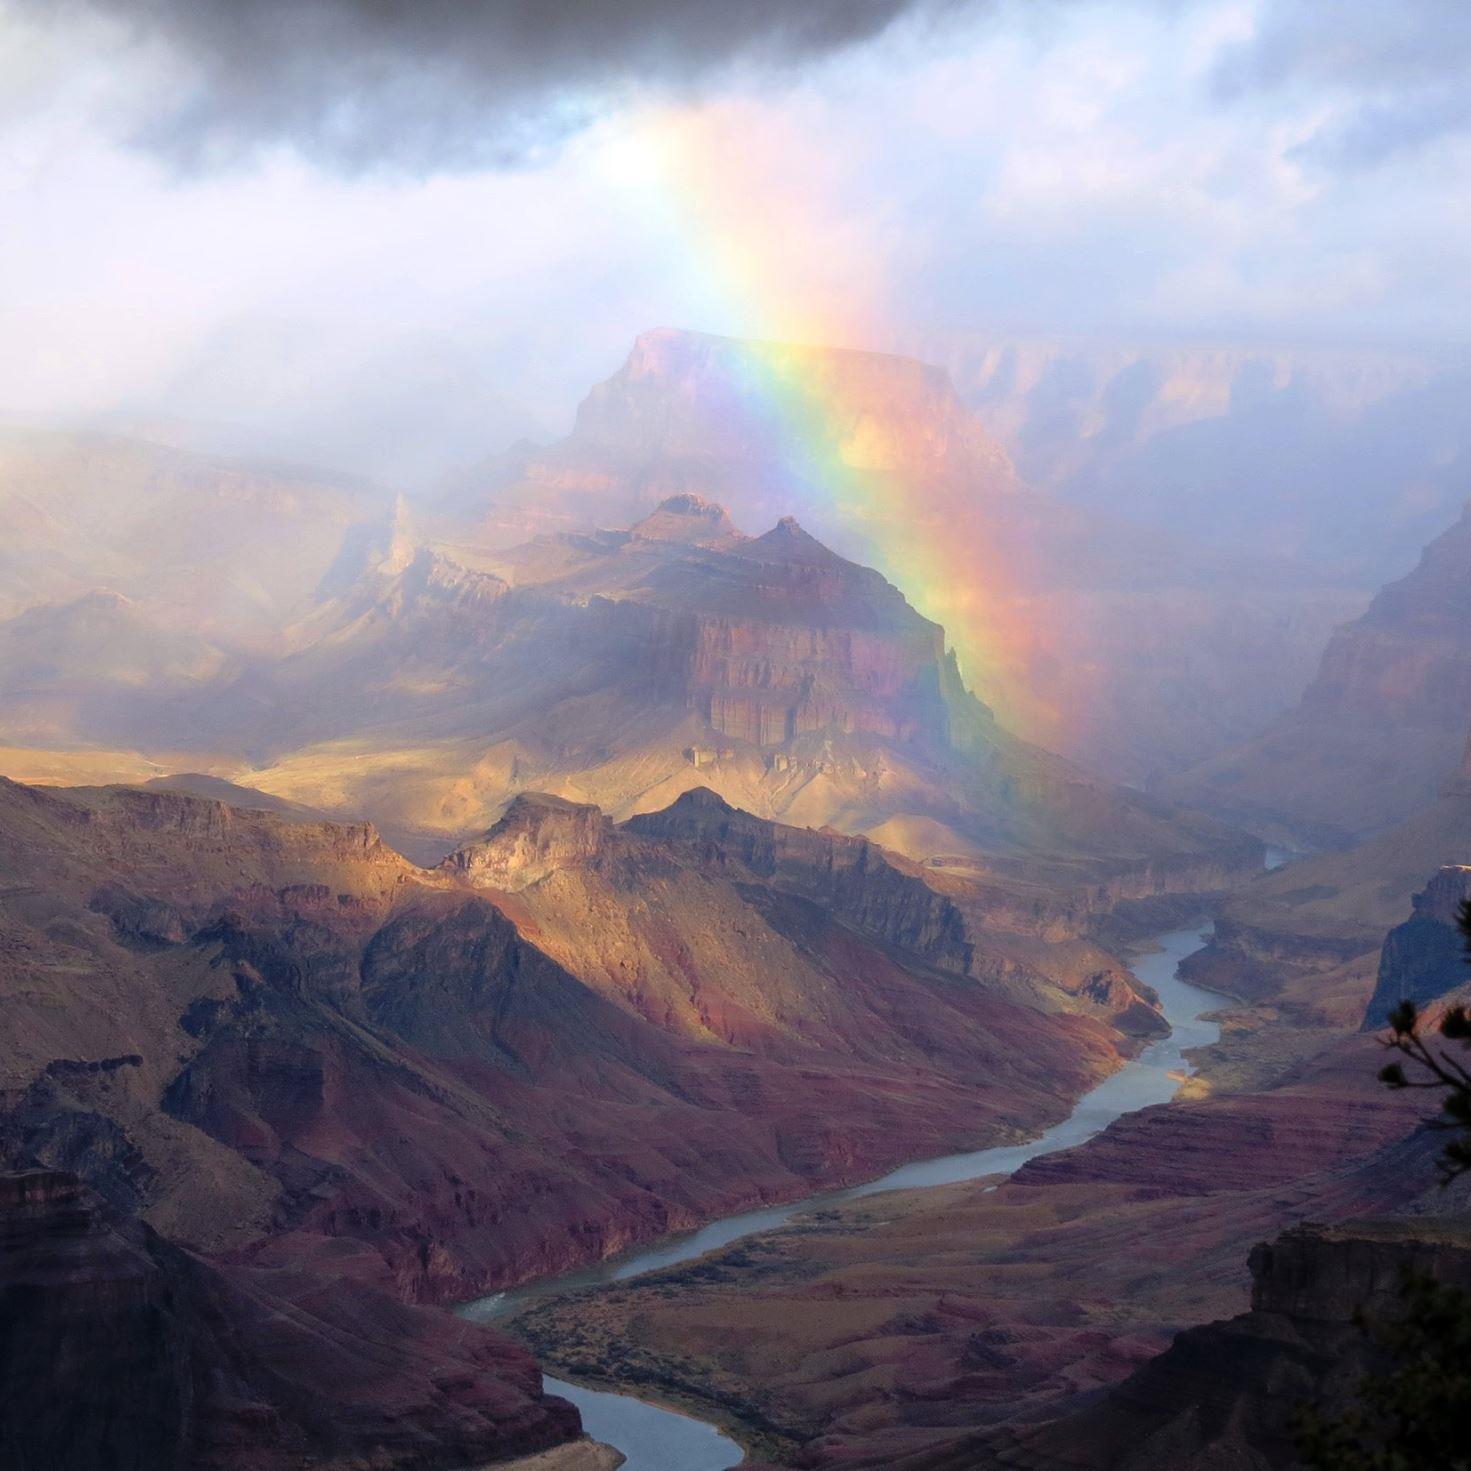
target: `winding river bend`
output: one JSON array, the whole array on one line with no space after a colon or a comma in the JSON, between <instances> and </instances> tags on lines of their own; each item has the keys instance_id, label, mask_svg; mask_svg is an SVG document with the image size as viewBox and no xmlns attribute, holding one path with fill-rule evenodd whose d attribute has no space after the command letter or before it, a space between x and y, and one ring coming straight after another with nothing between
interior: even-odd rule
<instances>
[{"instance_id":1,"label":"winding river bend","mask_svg":"<svg viewBox=\"0 0 1471 1471\"><path fill-rule=\"evenodd\" d=\"M913 1189L1014 1172L1029 1159L1078 1145L1127 1113L1172 1099L1187 1068L1182 1053L1218 1039L1219 1027L1201 1017L1225 1004L1225 998L1182 981L1176 973L1181 960L1199 947L1203 938L1197 928L1156 935L1159 950L1136 960L1133 972L1156 990L1173 1031L1080 1099L1071 1116L1028 1143L980 1150L907 1164L869 1183L723 1219L588 1268L480 1299L459 1309L463 1315L481 1322L506 1317L535 1300L634 1277L686 1261L750 1235L782 1225L799 1214L891 1189ZM547 1388L577 1403L589 1435L618 1449L627 1458L623 1471L728 1471L744 1459L740 1447L712 1425L626 1394L595 1390L548 1377Z\"/></svg>"}]
</instances>

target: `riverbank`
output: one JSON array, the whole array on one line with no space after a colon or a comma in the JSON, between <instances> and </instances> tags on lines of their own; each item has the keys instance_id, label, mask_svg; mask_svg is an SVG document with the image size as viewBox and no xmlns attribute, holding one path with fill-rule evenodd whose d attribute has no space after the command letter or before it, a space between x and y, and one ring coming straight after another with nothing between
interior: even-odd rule
<instances>
[{"instance_id":1,"label":"riverbank","mask_svg":"<svg viewBox=\"0 0 1471 1471\"><path fill-rule=\"evenodd\" d=\"M971 1428L1054 1417L1120 1380L1164 1349L1179 1328L1245 1310L1249 1248L1306 1218L1330 1221L1394 1210L1406 1195L1405 1143L1418 1125L1417 1100L1391 1094L1374 1081L1380 1053L1374 1038L1323 1028L1312 1046L1297 1036L1270 1077L1275 1038L1269 1018L1253 1015L1256 1032L1241 1028L1242 1012L1226 1010L1227 1038L1200 1015L1173 1044L1190 1058L1166 1069L1164 1096L1122 1112L1074 1146L1037 1151L1010 1175L880 1193L875 1187L710 1256L530 1309L518 1328L538 1348L576 1343L579 1360L611 1377L677 1383L688 1402L718 1405L720 1414L775 1426L823 1471L884 1466ZM1241 1048L1264 1055L1250 1087L1230 1092L1225 1078L1241 1074ZM1182 1097L1173 1078L1197 1060L1209 1068ZM1215 1015L1222 999L1193 987L1201 1012Z\"/></svg>"},{"instance_id":2,"label":"riverbank","mask_svg":"<svg viewBox=\"0 0 1471 1471\"><path fill-rule=\"evenodd\" d=\"M741 1282L758 1273L774 1242L809 1230L806 1220L793 1227L796 1217L837 1216L882 1192L904 1189L920 1194L962 1182L1008 1176L1034 1158L1079 1145L1125 1114L1174 1097L1188 1050L1215 1040L1220 1029L1203 1019L1223 998L1177 979L1178 962L1200 945L1200 931L1191 927L1158 936L1159 949L1137 959L1134 971L1157 992L1172 1030L1080 1099L1068 1117L1029 1141L911 1163L866 1184L727 1219L677 1240L655 1244L623 1261L491 1297L462 1309L470 1316L495 1320L535 1344L544 1359L582 1384L616 1386L632 1404L668 1414L669 1408L703 1410L708 1429L725 1422L742 1450L765 1457L788 1449L812 1429L811 1423L777 1416L737 1384L682 1370L668 1353L642 1357L626 1333L616 1353L605 1320L609 1307L632 1291L640 1300L688 1296L693 1288L729 1287L739 1296ZM719 1471L735 1461L688 1462L670 1445L629 1458L628 1471ZM852 1230L870 1230L883 1221L864 1203ZM739 1319L726 1295L722 1336L729 1338ZM629 1385L654 1391L647 1399L625 1393ZM670 1425L671 1436L685 1427Z\"/></svg>"}]
</instances>

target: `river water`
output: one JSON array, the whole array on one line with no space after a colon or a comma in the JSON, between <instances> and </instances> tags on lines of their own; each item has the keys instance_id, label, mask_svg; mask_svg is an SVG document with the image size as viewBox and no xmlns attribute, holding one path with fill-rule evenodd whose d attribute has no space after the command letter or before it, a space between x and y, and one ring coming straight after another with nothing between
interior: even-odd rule
<instances>
[{"instance_id":1,"label":"river water","mask_svg":"<svg viewBox=\"0 0 1471 1471\"><path fill-rule=\"evenodd\" d=\"M1148 1046L1139 1056L1080 1099L1070 1116L1031 1141L907 1164L872 1182L726 1218L584 1269L483 1298L459 1309L463 1316L482 1322L503 1318L542 1298L634 1277L683 1262L758 1232L781 1226L797 1215L891 1189L929 1187L1013 1172L1031 1158L1079 1145L1123 1115L1171 1099L1189 1068L1181 1053L1217 1040L1219 1027L1201 1016L1225 1004L1225 998L1182 981L1176 973L1180 960L1200 947L1203 937L1197 928L1157 935L1158 951L1137 959L1133 972L1158 992L1172 1034ZM625 1454L624 1471L727 1471L744 1459L738 1445L712 1425L621 1393L593 1390L548 1377L547 1387L578 1405L588 1434Z\"/></svg>"}]
</instances>

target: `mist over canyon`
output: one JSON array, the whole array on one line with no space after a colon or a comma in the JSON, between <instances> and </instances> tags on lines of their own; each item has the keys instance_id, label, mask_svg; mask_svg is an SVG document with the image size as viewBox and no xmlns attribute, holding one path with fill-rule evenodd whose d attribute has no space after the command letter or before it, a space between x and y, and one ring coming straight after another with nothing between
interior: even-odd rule
<instances>
[{"instance_id":1,"label":"mist over canyon","mask_svg":"<svg viewBox=\"0 0 1471 1471\"><path fill-rule=\"evenodd\" d=\"M1470 1278L1471 452L1466 24L1435 0L1318 9L1290 0L795 4L565 3L0 3L0 259L0 1079L0 1471L1368 1471L1446 1471L1463 1449Z\"/></svg>"}]
</instances>

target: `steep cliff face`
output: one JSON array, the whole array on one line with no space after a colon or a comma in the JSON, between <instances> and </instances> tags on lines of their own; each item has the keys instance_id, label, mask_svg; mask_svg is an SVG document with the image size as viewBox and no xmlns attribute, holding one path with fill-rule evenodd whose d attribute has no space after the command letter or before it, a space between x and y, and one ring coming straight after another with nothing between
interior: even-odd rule
<instances>
[{"instance_id":1,"label":"steep cliff face","mask_svg":"<svg viewBox=\"0 0 1471 1471\"><path fill-rule=\"evenodd\" d=\"M341 1279L327 1292L289 1270L212 1265L106 1206L73 1176L46 1169L0 1174L0 1422L6 1427L0 1465L61 1471L225 1471L284 1471L307 1463L336 1471L377 1471L381 1467L447 1468L544 1449L576 1438L580 1425L572 1405L542 1394L539 1373L528 1353L491 1332L400 1303L363 1284Z\"/></svg>"},{"instance_id":2,"label":"steep cliff face","mask_svg":"<svg viewBox=\"0 0 1471 1471\"><path fill-rule=\"evenodd\" d=\"M1468 978L1466 944L1457 924L1460 907L1471 897L1471 867L1459 864L1442 866L1424 890L1414 896L1412 918L1388 932L1381 953L1376 985L1363 1019L1367 1031L1385 1026L1390 1011L1401 1001L1412 1001L1419 1007L1465 984Z\"/></svg>"},{"instance_id":3,"label":"steep cliff face","mask_svg":"<svg viewBox=\"0 0 1471 1471\"><path fill-rule=\"evenodd\" d=\"M697 714L712 733L758 747L778 747L806 733L869 734L900 743L945 744L947 723L938 674L944 655L942 629L922 618L877 573L835 556L788 517L762 537L721 539L712 544L664 537L652 556L637 534L608 562L586 562L575 575L557 579L555 592L585 605L585 621L610 624L639 655L642 668L661 677L669 696ZM689 515L669 510L670 501L656 515Z\"/></svg>"},{"instance_id":4,"label":"steep cliff face","mask_svg":"<svg viewBox=\"0 0 1471 1471\"><path fill-rule=\"evenodd\" d=\"M1001 1466L1046 1471L1066 1466L1092 1471L1153 1471L1164 1465L1208 1471L1278 1471L1298 1465L1290 1418L1301 1402L1340 1406L1383 1361L1355 1317L1392 1320L1403 1312L1398 1290L1406 1269L1463 1289L1471 1288L1471 1237L1463 1223L1389 1220L1336 1227L1299 1226L1251 1252L1252 1300L1248 1314L1182 1332L1167 1351L1143 1366L1091 1408L1037 1429L995 1434L895 1462L896 1471L980 1471Z\"/></svg>"},{"instance_id":5,"label":"steep cliff face","mask_svg":"<svg viewBox=\"0 0 1471 1471\"><path fill-rule=\"evenodd\" d=\"M1316 842L1339 841L1389 826L1430 805L1459 772L1471 714L1471 515L1467 513L1426 547L1414 572L1380 590L1364 616L1337 629L1300 704L1255 740L1222 755L1167 784L1168 792L1232 818Z\"/></svg>"}]
</instances>

